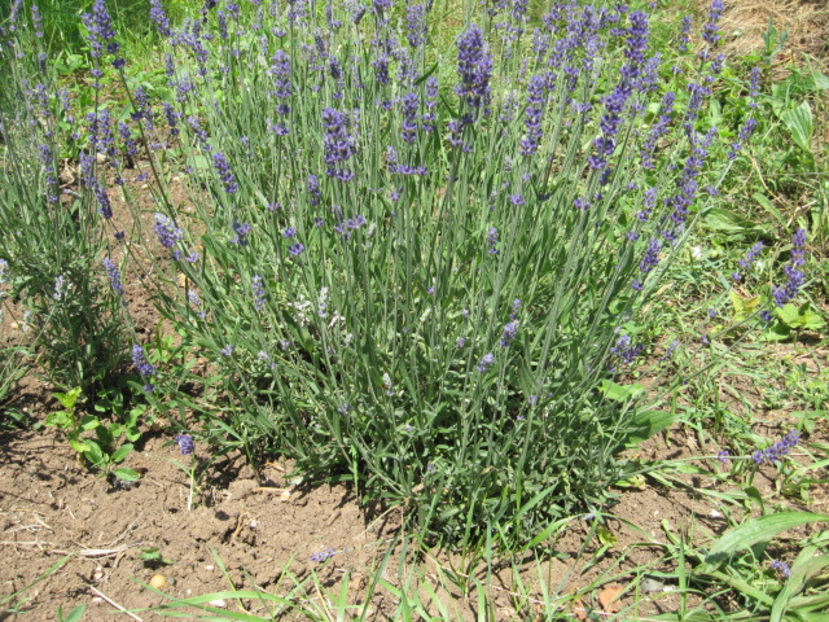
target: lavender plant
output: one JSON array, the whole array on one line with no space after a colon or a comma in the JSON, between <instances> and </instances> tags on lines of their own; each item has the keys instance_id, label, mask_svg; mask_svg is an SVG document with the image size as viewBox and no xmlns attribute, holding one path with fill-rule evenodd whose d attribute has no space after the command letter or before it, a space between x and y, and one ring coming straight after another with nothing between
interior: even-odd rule
<instances>
[{"instance_id":1,"label":"lavender plant","mask_svg":"<svg viewBox=\"0 0 829 622\"><path fill-rule=\"evenodd\" d=\"M97 162L98 157L113 158L112 120L105 109L87 114L85 128L74 115L66 93L56 88L53 72L46 61L40 13L36 4L21 6L17 3L0 33L0 60L11 76L0 104L0 134L2 138L0 194L0 227L5 232L1 256L15 276L13 297L25 301L39 354L52 380L62 388L104 386L124 360L124 334L119 293L106 286L101 260L106 248L105 231L112 214L106 167ZM61 137L68 131L88 134L89 149L81 155L80 187L66 189L60 177ZM106 269L111 279L118 269L111 265Z\"/></svg>"},{"instance_id":2,"label":"lavender plant","mask_svg":"<svg viewBox=\"0 0 829 622\"><path fill-rule=\"evenodd\" d=\"M716 161L722 135L706 109L724 65L716 49L721 2L715 1L688 63L667 68L649 44L649 15L620 5L613 7L559 3L531 27L522 3L494 3L485 14L471 7L450 51L430 49L429 3L405 8L405 29L396 28L391 1L377 0L367 7L299 2L207 2L200 13L173 28L160 2L152 2L150 17L165 40L165 72L171 97L153 102L125 75L113 31L99 17L101 0L87 26L96 39L97 71L120 76L134 110L121 135L153 193L156 237L147 253L158 260L155 299L193 357L208 360L208 372L188 379L201 388L204 437L220 447L241 446L255 465L274 452L292 456L301 472L354 482L364 501L401 504L421 533L467 542L494 530L506 541L527 541L554 517L605 504L608 488L626 469L618 453L656 410L613 391L646 348L625 327L653 311L677 250L749 139L754 124L746 120L729 147L734 157ZM94 146L119 176L111 118L96 112ZM136 344L135 366L162 393L174 393ZM105 186L90 169L85 186L106 219ZM172 166L191 194L185 204L171 198Z\"/></svg>"}]
</instances>

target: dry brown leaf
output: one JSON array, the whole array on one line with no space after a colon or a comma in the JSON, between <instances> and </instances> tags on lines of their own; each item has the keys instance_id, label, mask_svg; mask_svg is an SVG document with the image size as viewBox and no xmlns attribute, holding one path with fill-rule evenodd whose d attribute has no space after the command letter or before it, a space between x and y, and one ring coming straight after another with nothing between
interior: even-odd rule
<instances>
[{"instance_id":1,"label":"dry brown leaf","mask_svg":"<svg viewBox=\"0 0 829 622\"><path fill-rule=\"evenodd\" d=\"M599 603L602 609L607 613L616 613L619 609L619 604L615 602L624 589L622 585L614 583L606 586L601 590L598 596Z\"/></svg>"}]
</instances>

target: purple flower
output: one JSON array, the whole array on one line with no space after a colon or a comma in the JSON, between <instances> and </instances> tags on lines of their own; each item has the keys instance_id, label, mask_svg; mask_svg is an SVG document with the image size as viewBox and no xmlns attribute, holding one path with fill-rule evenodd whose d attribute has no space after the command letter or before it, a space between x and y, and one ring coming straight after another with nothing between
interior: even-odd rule
<instances>
[{"instance_id":1,"label":"purple flower","mask_svg":"<svg viewBox=\"0 0 829 622\"><path fill-rule=\"evenodd\" d=\"M476 367L477 370L481 373L485 373L491 366L494 362L495 358L493 353L490 352L484 355L480 360Z\"/></svg>"},{"instance_id":2,"label":"purple flower","mask_svg":"<svg viewBox=\"0 0 829 622\"><path fill-rule=\"evenodd\" d=\"M756 260L758 256L765 246L762 241L757 241L739 261L739 266L744 270L749 269ZM742 274L739 272L734 272L731 276L732 280L739 281L742 279Z\"/></svg>"},{"instance_id":3,"label":"purple flower","mask_svg":"<svg viewBox=\"0 0 829 622\"><path fill-rule=\"evenodd\" d=\"M791 576L791 570L790 566L786 563L779 560L773 560L770 565L770 568L777 571L782 577L787 578Z\"/></svg>"},{"instance_id":4,"label":"purple flower","mask_svg":"<svg viewBox=\"0 0 829 622\"><path fill-rule=\"evenodd\" d=\"M304 252L305 248L302 243L297 242L289 248L289 253L294 256L298 256Z\"/></svg>"},{"instance_id":5,"label":"purple flower","mask_svg":"<svg viewBox=\"0 0 829 622\"><path fill-rule=\"evenodd\" d=\"M216 170L219 175L220 179L224 185L225 191L229 194L237 193L238 187L228 162L224 154L220 152L215 152L212 157L213 163Z\"/></svg>"},{"instance_id":6,"label":"purple flower","mask_svg":"<svg viewBox=\"0 0 829 622\"><path fill-rule=\"evenodd\" d=\"M412 143L416 141L417 137L418 123L417 119L418 115L418 109L419 101L417 95L412 92L408 92L403 98L401 103L403 115L403 120L401 126L401 137L404 142Z\"/></svg>"},{"instance_id":7,"label":"purple flower","mask_svg":"<svg viewBox=\"0 0 829 622\"><path fill-rule=\"evenodd\" d=\"M640 148L640 156L642 160L642 166L648 170L653 170L655 164L653 156L659 141L662 138L668 133L672 121L672 117L676 95L672 92L668 92L663 97L661 107L660 115L650 130L645 141Z\"/></svg>"},{"instance_id":8,"label":"purple flower","mask_svg":"<svg viewBox=\"0 0 829 622\"><path fill-rule=\"evenodd\" d=\"M240 223L233 221L232 226L235 233L234 237L229 241L233 244L241 246L246 246L248 243L248 236L252 230L252 226L247 223Z\"/></svg>"},{"instance_id":9,"label":"purple flower","mask_svg":"<svg viewBox=\"0 0 829 622\"><path fill-rule=\"evenodd\" d=\"M438 81L434 76L430 76L426 81L425 86L425 111L422 116L422 128L424 132L431 133L435 127L436 116L434 112L437 103L438 91Z\"/></svg>"},{"instance_id":10,"label":"purple flower","mask_svg":"<svg viewBox=\"0 0 829 622\"><path fill-rule=\"evenodd\" d=\"M520 324L517 320L512 320L503 327L502 334L499 343L503 348L509 347L517 335Z\"/></svg>"},{"instance_id":11,"label":"purple flower","mask_svg":"<svg viewBox=\"0 0 829 622\"><path fill-rule=\"evenodd\" d=\"M322 119L325 130L325 135L323 139L324 153L324 159L327 165L326 174L344 182L350 181L354 177L354 173L342 165L356 153L356 139L347 132L351 123L348 115L330 107L326 107L322 113Z\"/></svg>"},{"instance_id":12,"label":"purple flower","mask_svg":"<svg viewBox=\"0 0 829 622\"><path fill-rule=\"evenodd\" d=\"M92 13L82 13L81 19L88 32L92 58L100 58L105 50L110 54L117 55L120 46L114 41L115 33L112 26L112 21L105 6L105 0L95 0L92 7ZM116 58L112 63L117 69L125 63L122 58Z\"/></svg>"},{"instance_id":13,"label":"purple flower","mask_svg":"<svg viewBox=\"0 0 829 622\"><path fill-rule=\"evenodd\" d=\"M621 364L626 365L632 363L639 354L644 350L644 346L641 344L634 345L629 335L621 335L617 340L614 346L610 347L610 352Z\"/></svg>"},{"instance_id":14,"label":"purple flower","mask_svg":"<svg viewBox=\"0 0 829 622\"><path fill-rule=\"evenodd\" d=\"M99 204L98 213L104 218L108 220L111 219L113 214L110 202L106 188L101 183L95 183L95 195Z\"/></svg>"},{"instance_id":15,"label":"purple flower","mask_svg":"<svg viewBox=\"0 0 829 622\"><path fill-rule=\"evenodd\" d=\"M331 548L329 548L323 551L315 553L310 556L310 560L316 563L322 563L334 556L338 552Z\"/></svg>"},{"instance_id":16,"label":"purple flower","mask_svg":"<svg viewBox=\"0 0 829 622\"><path fill-rule=\"evenodd\" d=\"M181 115L175 111L171 104L167 102L163 102L163 106L167 122L170 129L170 134L174 136L178 135L180 131L177 125Z\"/></svg>"},{"instance_id":17,"label":"purple flower","mask_svg":"<svg viewBox=\"0 0 829 622\"><path fill-rule=\"evenodd\" d=\"M175 437L174 441L179 447L180 454L184 456L187 455L192 454L195 448L193 439L191 435L187 434L180 434Z\"/></svg>"},{"instance_id":18,"label":"purple flower","mask_svg":"<svg viewBox=\"0 0 829 622\"><path fill-rule=\"evenodd\" d=\"M318 177L313 174L309 174L307 180L307 189L311 196L309 202L312 206L316 206L319 202L321 195Z\"/></svg>"},{"instance_id":19,"label":"purple flower","mask_svg":"<svg viewBox=\"0 0 829 622\"><path fill-rule=\"evenodd\" d=\"M112 290L119 296L123 297L124 291L119 270L116 264L108 256L102 260L102 264L106 271Z\"/></svg>"},{"instance_id":20,"label":"purple flower","mask_svg":"<svg viewBox=\"0 0 829 622\"><path fill-rule=\"evenodd\" d=\"M804 249L806 241L806 231L802 228L798 228L792 239L792 249L789 262L784 266L783 270L787 277L787 281L785 285L772 287L772 294L778 307L781 307L795 297L799 291L805 279L804 274L799 268L803 266L805 262L804 255Z\"/></svg>"},{"instance_id":21,"label":"purple flower","mask_svg":"<svg viewBox=\"0 0 829 622\"><path fill-rule=\"evenodd\" d=\"M678 51L683 52L683 53L688 51L688 45L690 41L690 31L692 23L692 19L690 15L685 15L682 20L682 26L679 44L677 47Z\"/></svg>"},{"instance_id":22,"label":"purple flower","mask_svg":"<svg viewBox=\"0 0 829 622\"><path fill-rule=\"evenodd\" d=\"M764 450L757 450L753 453L752 457L755 463L759 465L765 463L773 463L779 461L791 451L791 449L797 445L800 439L800 435L796 430L792 430L781 439L769 447Z\"/></svg>"},{"instance_id":23,"label":"purple flower","mask_svg":"<svg viewBox=\"0 0 829 622\"><path fill-rule=\"evenodd\" d=\"M729 160L734 160L737 154L742 148L744 144L752 134L757 125L757 123L753 117L749 117L739 129L737 141L731 143L727 156Z\"/></svg>"},{"instance_id":24,"label":"purple flower","mask_svg":"<svg viewBox=\"0 0 829 622\"><path fill-rule=\"evenodd\" d=\"M718 23L724 11L724 5L723 0L713 0L710 6L708 17L708 21L703 28L703 38L710 46L714 46L720 39L718 28Z\"/></svg>"},{"instance_id":25,"label":"purple flower","mask_svg":"<svg viewBox=\"0 0 829 622\"><path fill-rule=\"evenodd\" d=\"M235 349L236 348L232 345L230 344L226 344L220 351L221 354L226 357L230 357L233 353Z\"/></svg>"},{"instance_id":26,"label":"purple flower","mask_svg":"<svg viewBox=\"0 0 829 622\"><path fill-rule=\"evenodd\" d=\"M547 91L546 79L541 75L535 75L530 80L528 86L527 103L524 122L527 134L520 141L520 154L530 156L536 152L542 136L541 126Z\"/></svg>"},{"instance_id":27,"label":"purple flower","mask_svg":"<svg viewBox=\"0 0 829 622\"><path fill-rule=\"evenodd\" d=\"M256 310L260 312L266 301L266 293L262 276L258 275L253 275L251 286L254 298L254 305Z\"/></svg>"},{"instance_id":28,"label":"purple flower","mask_svg":"<svg viewBox=\"0 0 829 622\"><path fill-rule=\"evenodd\" d=\"M178 228L170 218L161 213L155 213L155 223L154 230L160 242L165 248L172 249L179 242L183 239L184 235L182 229Z\"/></svg>"},{"instance_id":29,"label":"purple flower","mask_svg":"<svg viewBox=\"0 0 829 622\"><path fill-rule=\"evenodd\" d=\"M760 86L761 74L759 66L754 66L750 73L749 96L751 100L749 104L749 108L756 109L758 105L756 100L760 93Z\"/></svg>"},{"instance_id":30,"label":"purple flower","mask_svg":"<svg viewBox=\"0 0 829 622\"><path fill-rule=\"evenodd\" d=\"M292 95L293 89L291 79L291 61L289 56L283 50L279 50L272 56L272 63L270 71L274 78L274 90L270 92L281 101L277 106L277 112L282 116L288 115L291 109L287 101Z\"/></svg>"},{"instance_id":31,"label":"purple flower","mask_svg":"<svg viewBox=\"0 0 829 622\"><path fill-rule=\"evenodd\" d=\"M425 16L427 5L421 4L411 4L407 7L406 18L406 25L407 41L412 48L417 48L425 42L427 30L427 24Z\"/></svg>"},{"instance_id":32,"label":"purple flower","mask_svg":"<svg viewBox=\"0 0 829 622\"><path fill-rule=\"evenodd\" d=\"M158 369L147 361L143 347L138 344L133 344L132 349L132 361L134 366L142 376L151 376L155 374Z\"/></svg>"},{"instance_id":33,"label":"purple flower","mask_svg":"<svg viewBox=\"0 0 829 622\"><path fill-rule=\"evenodd\" d=\"M730 453L727 449L723 449L718 452L717 459L721 464L726 465L729 460Z\"/></svg>"},{"instance_id":34,"label":"purple flower","mask_svg":"<svg viewBox=\"0 0 829 622\"><path fill-rule=\"evenodd\" d=\"M483 37L483 33L477 25L472 24L466 32L461 35L458 42L458 71L462 82L455 89L456 94L464 100L468 106L475 109L489 106L491 95L489 82L492 70L492 58Z\"/></svg>"},{"instance_id":35,"label":"purple flower","mask_svg":"<svg viewBox=\"0 0 829 622\"><path fill-rule=\"evenodd\" d=\"M459 337L456 341L456 347L458 348L462 348L465 346L467 339L463 337Z\"/></svg>"},{"instance_id":36,"label":"purple flower","mask_svg":"<svg viewBox=\"0 0 829 622\"><path fill-rule=\"evenodd\" d=\"M159 33L163 37L170 37L172 33L170 27L170 23L162 5L161 0L150 0L150 9L149 13L150 19L154 22Z\"/></svg>"},{"instance_id":37,"label":"purple flower","mask_svg":"<svg viewBox=\"0 0 829 622\"><path fill-rule=\"evenodd\" d=\"M34 29L36 38L44 38L42 16L37 5L33 3L30 7L32 22Z\"/></svg>"},{"instance_id":38,"label":"purple flower","mask_svg":"<svg viewBox=\"0 0 829 622\"><path fill-rule=\"evenodd\" d=\"M489 244L489 254L497 254L498 250L497 248L499 233L497 227L490 227L488 233L487 239Z\"/></svg>"},{"instance_id":39,"label":"purple flower","mask_svg":"<svg viewBox=\"0 0 829 622\"><path fill-rule=\"evenodd\" d=\"M647 274L657 266L659 262L659 254L661 250L661 242L656 238L650 238L647 250L640 262L640 270L643 275Z\"/></svg>"}]
</instances>

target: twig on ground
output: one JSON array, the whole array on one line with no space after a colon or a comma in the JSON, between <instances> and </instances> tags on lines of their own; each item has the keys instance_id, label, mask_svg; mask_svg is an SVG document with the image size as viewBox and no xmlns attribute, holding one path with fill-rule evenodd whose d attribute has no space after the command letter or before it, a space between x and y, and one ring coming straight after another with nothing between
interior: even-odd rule
<instances>
[{"instance_id":1,"label":"twig on ground","mask_svg":"<svg viewBox=\"0 0 829 622\"><path fill-rule=\"evenodd\" d=\"M128 615L139 622L143 622L143 619L129 611L125 608L114 601L92 585L86 586L95 594L120 611Z\"/></svg>"}]
</instances>

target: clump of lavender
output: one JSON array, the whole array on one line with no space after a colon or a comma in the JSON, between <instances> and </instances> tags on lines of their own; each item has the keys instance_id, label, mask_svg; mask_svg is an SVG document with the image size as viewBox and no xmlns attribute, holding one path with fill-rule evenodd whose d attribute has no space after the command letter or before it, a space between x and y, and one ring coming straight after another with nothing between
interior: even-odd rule
<instances>
[{"instance_id":1,"label":"clump of lavender","mask_svg":"<svg viewBox=\"0 0 829 622\"><path fill-rule=\"evenodd\" d=\"M759 465L766 463L770 464L779 461L791 451L791 449L797 445L800 439L800 435L796 430L792 430L780 440L765 450L756 450L752 456L753 461Z\"/></svg>"},{"instance_id":2,"label":"clump of lavender","mask_svg":"<svg viewBox=\"0 0 829 622\"><path fill-rule=\"evenodd\" d=\"M792 239L792 249L789 261L783 269L787 277L787 281L785 285L777 286L772 289L772 293L776 306L781 307L794 298L800 290L805 278L803 272L799 269L805 264L804 253L805 255L806 231L802 228L798 228Z\"/></svg>"}]
</instances>

